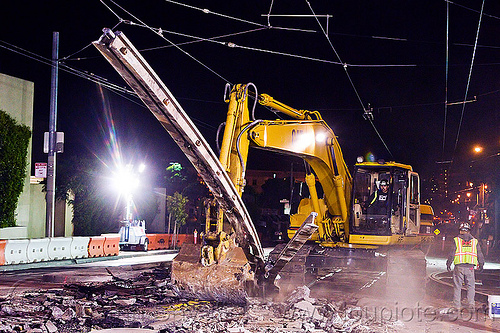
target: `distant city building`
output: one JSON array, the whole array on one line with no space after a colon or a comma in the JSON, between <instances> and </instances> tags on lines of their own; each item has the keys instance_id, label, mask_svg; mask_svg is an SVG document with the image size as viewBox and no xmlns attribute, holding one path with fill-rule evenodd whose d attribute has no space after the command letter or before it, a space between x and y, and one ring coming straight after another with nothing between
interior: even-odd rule
<instances>
[{"instance_id":1,"label":"distant city building","mask_svg":"<svg viewBox=\"0 0 500 333\"><path fill-rule=\"evenodd\" d=\"M285 179L290 177L290 171L283 171L261 170L247 170L245 177L247 182L247 186L252 187L258 194L262 193L262 185L264 185L267 180L277 178ZM303 171L301 172L297 171L293 173L293 177L295 181L299 181L304 182L305 180L305 175Z\"/></svg>"}]
</instances>

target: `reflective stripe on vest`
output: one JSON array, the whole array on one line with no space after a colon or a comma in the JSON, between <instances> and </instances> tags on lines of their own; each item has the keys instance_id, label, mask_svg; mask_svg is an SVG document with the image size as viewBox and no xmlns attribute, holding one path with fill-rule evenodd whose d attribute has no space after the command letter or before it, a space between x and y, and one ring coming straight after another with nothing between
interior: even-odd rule
<instances>
[{"instance_id":1,"label":"reflective stripe on vest","mask_svg":"<svg viewBox=\"0 0 500 333\"><path fill-rule=\"evenodd\" d=\"M467 263L468 264L478 265L477 252L477 239L473 238L469 241L466 241L458 237L454 238L456 249L454 260L454 265Z\"/></svg>"},{"instance_id":2,"label":"reflective stripe on vest","mask_svg":"<svg viewBox=\"0 0 500 333\"><path fill-rule=\"evenodd\" d=\"M377 199L378 197L378 191L377 189L374 193L374 197L370 203L371 206Z\"/></svg>"}]
</instances>

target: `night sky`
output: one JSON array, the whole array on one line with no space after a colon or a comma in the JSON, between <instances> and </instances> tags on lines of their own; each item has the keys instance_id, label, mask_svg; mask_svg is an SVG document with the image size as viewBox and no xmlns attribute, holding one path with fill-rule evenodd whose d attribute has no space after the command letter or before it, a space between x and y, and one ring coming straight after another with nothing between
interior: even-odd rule
<instances>
[{"instance_id":1,"label":"night sky","mask_svg":"<svg viewBox=\"0 0 500 333\"><path fill-rule=\"evenodd\" d=\"M483 1L362 1L184 1L188 6L165 0L133 1L17 1L2 3L0 26L0 72L35 82L33 153L33 162L45 162L46 158L42 151L43 132L48 130L51 67L32 58L51 58L52 31L60 32L60 57L63 65L96 75L122 87L128 88L114 70L90 43L99 38L103 27L113 27L124 32L155 70L211 144L215 142L217 126L224 121L227 107L223 100L224 84L253 82L260 91L298 109L319 110L338 137L348 165L352 166L358 156L371 152L378 158L410 164L426 178L436 169L436 161L451 160L458 166L475 158L470 151L475 144L482 144L490 154L499 152L500 140L500 1L485 0L476 49L475 44ZM136 97L100 88L95 82L66 72L60 68L57 130L65 132L65 152L57 157L63 159L75 154L92 154L104 161L110 160L115 152L109 149L110 131L114 131L124 162L143 161L159 170L172 161L185 161L180 151L156 120ZM289 167L289 160L266 153L265 158L250 158L250 168ZM446 74L447 5L449 9L448 78ZM362 115L369 104L373 110L373 127ZM260 108L256 117L275 119L274 115ZM477 101L445 107L446 89L448 102ZM163 29L163 39L154 32ZM304 15L308 16L268 16L273 15ZM374 126L387 146L379 139ZM227 47L229 41L238 47ZM176 43L184 52L171 44Z\"/></svg>"}]
</instances>

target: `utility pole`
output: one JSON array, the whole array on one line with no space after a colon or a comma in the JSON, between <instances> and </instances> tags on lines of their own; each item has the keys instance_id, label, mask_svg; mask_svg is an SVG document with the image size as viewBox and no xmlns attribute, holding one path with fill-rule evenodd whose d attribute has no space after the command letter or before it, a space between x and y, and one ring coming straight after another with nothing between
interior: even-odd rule
<instances>
[{"instance_id":1,"label":"utility pole","mask_svg":"<svg viewBox=\"0 0 500 333\"><path fill-rule=\"evenodd\" d=\"M47 185L46 208L46 237L54 237L55 194L56 166L56 137L57 103L58 81L58 63L59 41L59 32L53 32L52 59L51 82L50 114L49 123L49 145L47 169Z\"/></svg>"}]
</instances>

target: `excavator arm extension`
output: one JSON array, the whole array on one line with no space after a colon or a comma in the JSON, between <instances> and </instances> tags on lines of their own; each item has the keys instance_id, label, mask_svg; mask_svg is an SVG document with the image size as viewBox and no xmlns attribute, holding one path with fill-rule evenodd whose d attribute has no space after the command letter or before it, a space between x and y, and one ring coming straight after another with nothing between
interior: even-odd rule
<instances>
[{"instance_id":1,"label":"excavator arm extension","mask_svg":"<svg viewBox=\"0 0 500 333\"><path fill-rule=\"evenodd\" d=\"M94 45L137 94L171 136L195 168L215 197L235 232L236 242L243 250L248 260L257 267L264 267L264 253L257 233L246 208L235 187L213 151L186 113L162 81L124 34L120 32L115 33L109 29L103 29L104 33L98 41L93 42Z\"/></svg>"}]
</instances>

